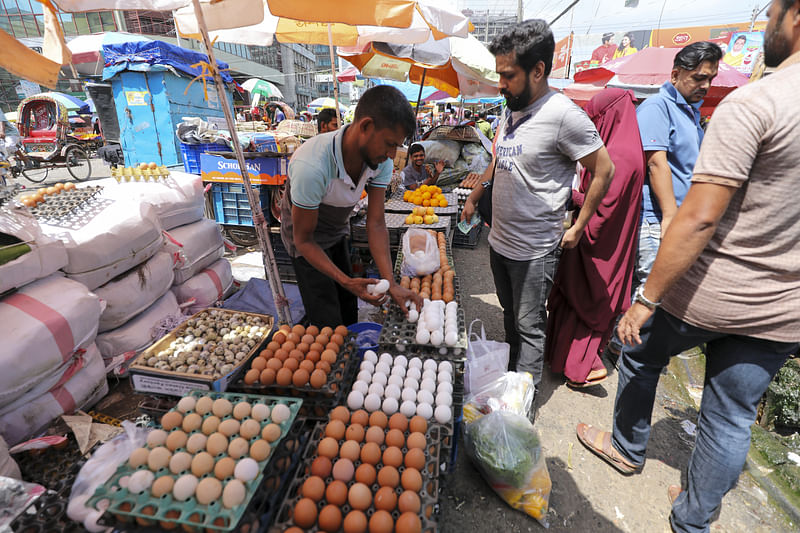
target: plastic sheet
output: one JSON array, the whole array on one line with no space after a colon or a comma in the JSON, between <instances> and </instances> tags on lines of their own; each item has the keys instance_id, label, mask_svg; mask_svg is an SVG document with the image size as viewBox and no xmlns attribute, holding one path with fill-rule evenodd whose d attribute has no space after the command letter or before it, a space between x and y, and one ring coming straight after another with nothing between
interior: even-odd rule
<instances>
[{"instance_id":1,"label":"plastic sheet","mask_svg":"<svg viewBox=\"0 0 800 533\"><path fill-rule=\"evenodd\" d=\"M403 236L402 242L403 250L403 263L401 267L401 274L405 276L423 276L434 272L440 268L440 256L437 239L426 230L414 228L409 228Z\"/></svg>"}]
</instances>

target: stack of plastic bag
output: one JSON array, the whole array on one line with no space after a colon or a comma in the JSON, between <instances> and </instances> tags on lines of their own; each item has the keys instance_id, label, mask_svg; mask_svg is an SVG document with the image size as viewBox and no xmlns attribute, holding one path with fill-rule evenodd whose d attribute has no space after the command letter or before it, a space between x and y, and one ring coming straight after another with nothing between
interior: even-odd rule
<instances>
[{"instance_id":1,"label":"stack of plastic bag","mask_svg":"<svg viewBox=\"0 0 800 533\"><path fill-rule=\"evenodd\" d=\"M534 388L531 374L509 372L468 395L463 408L465 448L467 454L495 492L512 507L528 514L547 527L546 517L552 485L542 452L540 439L528 417L533 400Z\"/></svg>"}]
</instances>

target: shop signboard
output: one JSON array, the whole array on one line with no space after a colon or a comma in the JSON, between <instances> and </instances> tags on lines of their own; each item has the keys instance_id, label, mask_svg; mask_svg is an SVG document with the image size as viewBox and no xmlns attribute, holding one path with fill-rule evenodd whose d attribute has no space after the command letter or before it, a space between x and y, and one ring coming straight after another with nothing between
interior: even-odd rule
<instances>
[{"instance_id":1,"label":"shop signboard","mask_svg":"<svg viewBox=\"0 0 800 533\"><path fill-rule=\"evenodd\" d=\"M284 182L288 174L288 168L287 157L257 157L245 159L251 183L255 185L279 185ZM240 167L237 160L219 155L204 153L200 158L202 180L207 182L226 183L242 183Z\"/></svg>"}]
</instances>

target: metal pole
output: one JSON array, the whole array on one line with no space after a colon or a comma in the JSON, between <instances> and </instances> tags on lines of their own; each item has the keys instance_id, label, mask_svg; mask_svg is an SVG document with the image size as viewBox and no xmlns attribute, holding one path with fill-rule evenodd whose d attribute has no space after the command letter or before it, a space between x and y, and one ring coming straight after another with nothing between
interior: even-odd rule
<instances>
[{"instance_id":1,"label":"metal pole","mask_svg":"<svg viewBox=\"0 0 800 533\"><path fill-rule=\"evenodd\" d=\"M552 20L549 24L551 26L565 14L575 6L580 0L574 0L571 4L560 13L556 18Z\"/></svg>"},{"instance_id":2,"label":"metal pole","mask_svg":"<svg viewBox=\"0 0 800 533\"><path fill-rule=\"evenodd\" d=\"M768 2L760 9L758 9L758 5L755 6L753 12L749 28L749 31L752 32L757 18L770 4L772 2Z\"/></svg>"},{"instance_id":3,"label":"metal pole","mask_svg":"<svg viewBox=\"0 0 800 533\"><path fill-rule=\"evenodd\" d=\"M524 17L524 11L523 0L518 0L517 5L517 22L519 23L523 21Z\"/></svg>"},{"instance_id":4,"label":"metal pole","mask_svg":"<svg viewBox=\"0 0 800 533\"><path fill-rule=\"evenodd\" d=\"M331 68L332 72L335 103L336 107L335 112L337 129L341 127L340 111L339 106L339 102L338 81L336 75L336 68L333 47L332 28L331 23L327 24L329 41L329 50L331 61Z\"/></svg>"},{"instance_id":5,"label":"metal pole","mask_svg":"<svg viewBox=\"0 0 800 533\"><path fill-rule=\"evenodd\" d=\"M421 100L421 95L423 90L427 69L423 69L423 73L422 78L420 84L420 89L418 95L417 103L415 111L416 121L418 121L419 108ZM412 138L415 142L417 139L417 129L416 127Z\"/></svg>"},{"instance_id":6,"label":"metal pole","mask_svg":"<svg viewBox=\"0 0 800 533\"><path fill-rule=\"evenodd\" d=\"M235 121L224 90L223 82L218 70L207 28L199 0L192 0L193 5L199 28L207 53L219 99L230 131L234 150L241 172L243 182L253 216L254 225L262 250L262 254L266 276L270 286L278 320L282 324L291 324L292 322L288 300L286 299L269 237L269 230L261 208L259 199L251 185L250 179L239 138L236 134Z\"/></svg>"}]
</instances>

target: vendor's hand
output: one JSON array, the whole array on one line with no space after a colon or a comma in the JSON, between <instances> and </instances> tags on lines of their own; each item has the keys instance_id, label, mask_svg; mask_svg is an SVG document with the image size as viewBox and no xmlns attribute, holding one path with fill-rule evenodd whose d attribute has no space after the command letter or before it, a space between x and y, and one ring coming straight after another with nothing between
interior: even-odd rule
<instances>
[{"instance_id":1,"label":"vendor's hand","mask_svg":"<svg viewBox=\"0 0 800 533\"><path fill-rule=\"evenodd\" d=\"M475 212L476 208L475 202L469 196L465 202L461 215L460 220L470 223Z\"/></svg>"},{"instance_id":2,"label":"vendor's hand","mask_svg":"<svg viewBox=\"0 0 800 533\"><path fill-rule=\"evenodd\" d=\"M663 240L669 226L673 218L672 216L666 217L668 216L664 216L662 219L660 226L661 227L660 234L661 239Z\"/></svg>"},{"instance_id":3,"label":"vendor's hand","mask_svg":"<svg viewBox=\"0 0 800 533\"><path fill-rule=\"evenodd\" d=\"M632 346L635 344L641 344L641 339L639 334L641 326L649 319L654 312L636 301L623 316L618 325L617 331L619 338L624 344Z\"/></svg>"},{"instance_id":4,"label":"vendor's hand","mask_svg":"<svg viewBox=\"0 0 800 533\"><path fill-rule=\"evenodd\" d=\"M406 301L410 301L415 304L418 311L422 310L423 300L418 294L393 282L388 291L390 295L406 316L408 315L408 310L405 303Z\"/></svg>"},{"instance_id":5,"label":"vendor's hand","mask_svg":"<svg viewBox=\"0 0 800 533\"><path fill-rule=\"evenodd\" d=\"M444 170L445 166L445 162L441 160L439 160L434 165L437 177Z\"/></svg>"},{"instance_id":6,"label":"vendor's hand","mask_svg":"<svg viewBox=\"0 0 800 533\"><path fill-rule=\"evenodd\" d=\"M578 244L583 234L583 228L576 225L572 225L564 234L561 241L561 247L564 249L570 249L575 248Z\"/></svg>"},{"instance_id":7,"label":"vendor's hand","mask_svg":"<svg viewBox=\"0 0 800 533\"><path fill-rule=\"evenodd\" d=\"M386 293L375 295L367 292L367 286L378 283L379 280L371 278L350 278L344 287L349 291L356 295L357 297L374 306L380 306L386 301L387 297Z\"/></svg>"}]
</instances>

